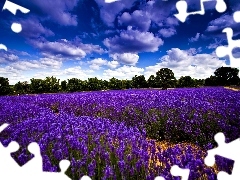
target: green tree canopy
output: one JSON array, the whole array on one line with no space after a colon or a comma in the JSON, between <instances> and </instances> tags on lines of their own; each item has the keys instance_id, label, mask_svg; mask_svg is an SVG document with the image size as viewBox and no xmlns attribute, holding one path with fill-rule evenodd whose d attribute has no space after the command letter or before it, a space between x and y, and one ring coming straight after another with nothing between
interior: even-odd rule
<instances>
[{"instance_id":1,"label":"green tree canopy","mask_svg":"<svg viewBox=\"0 0 240 180\"><path fill-rule=\"evenodd\" d=\"M156 76L155 80L156 84L157 87L161 87L163 89L172 88L176 86L176 82L177 82L173 72L171 69L167 68L161 68L160 70L156 72Z\"/></svg>"}]
</instances>

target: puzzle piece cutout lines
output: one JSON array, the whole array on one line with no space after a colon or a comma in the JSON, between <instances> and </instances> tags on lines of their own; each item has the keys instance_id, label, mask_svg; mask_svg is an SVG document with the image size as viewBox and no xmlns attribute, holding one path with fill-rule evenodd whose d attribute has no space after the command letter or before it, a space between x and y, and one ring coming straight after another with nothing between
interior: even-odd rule
<instances>
[{"instance_id":1,"label":"puzzle piece cutout lines","mask_svg":"<svg viewBox=\"0 0 240 180\"><path fill-rule=\"evenodd\" d=\"M239 172L240 166L240 158L239 154L240 144L240 138L228 143L225 143L225 138L224 134L220 132L221 133L217 133L214 138L217 143L218 143L218 147L207 151L209 152L204 160L204 161L207 166L213 166L215 162L215 155L218 155L229 159L234 161L234 166L231 175L223 171L219 172L217 176L218 180L238 180L240 176L240 170Z\"/></svg>"},{"instance_id":2,"label":"puzzle piece cutout lines","mask_svg":"<svg viewBox=\"0 0 240 180\"><path fill-rule=\"evenodd\" d=\"M17 10L19 10L23 13L25 13L25 14L30 12L30 10L21 6L11 2L7 0L6 1L4 5L2 10L9 10L12 14L16 15ZM21 24L17 23L13 23L11 27L12 31L16 33L18 33L22 31L22 27Z\"/></svg>"},{"instance_id":3,"label":"puzzle piece cutout lines","mask_svg":"<svg viewBox=\"0 0 240 180\"><path fill-rule=\"evenodd\" d=\"M178 14L173 15L181 21L181 22L185 22L187 18L189 15L193 15L197 14L201 15L205 14L204 2L213 1L213 0L200 0L200 3L201 7L200 11L190 12L188 13L187 11L188 5L186 1L185 0L181 0L176 3L176 9L178 10ZM220 13L222 13L226 11L227 7L225 2L223 1L225 0L216 0L214 1L218 1L216 3L215 9Z\"/></svg>"},{"instance_id":4,"label":"puzzle piece cutout lines","mask_svg":"<svg viewBox=\"0 0 240 180\"><path fill-rule=\"evenodd\" d=\"M234 21L238 23L240 23L240 11L236 11L233 15Z\"/></svg>"},{"instance_id":5,"label":"puzzle piece cutout lines","mask_svg":"<svg viewBox=\"0 0 240 180\"><path fill-rule=\"evenodd\" d=\"M172 175L176 177L180 176L182 177L181 180L188 180L190 172L190 170L188 169L183 169L176 165L174 165L172 166L170 171ZM160 176L159 176L154 179L155 180L165 180L165 178Z\"/></svg>"},{"instance_id":6,"label":"puzzle piece cutout lines","mask_svg":"<svg viewBox=\"0 0 240 180\"><path fill-rule=\"evenodd\" d=\"M227 47L225 46L220 46L216 48L216 52L217 56L221 58L227 56L228 54L230 61L230 65L231 67L240 68L240 58L236 58L234 57L232 52L234 48L240 48L240 39L236 40L234 40L232 39L233 35L233 30L230 28L224 28L222 32L226 33L227 38L228 42L228 46Z\"/></svg>"},{"instance_id":7,"label":"puzzle piece cutout lines","mask_svg":"<svg viewBox=\"0 0 240 180\"><path fill-rule=\"evenodd\" d=\"M1 168L0 179L2 177L10 179L21 179L28 180L32 179L37 180L71 180L65 173L69 166L70 166L70 162L68 160L64 160L60 161L59 166L61 170L61 172L43 172L42 167L43 169L42 162L42 158L39 145L35 142L29 144L28 149L33 155L34 153L34 158L27 163L21 167L17 164L15 160L11 157L11 153L15 152L19 149L19 145L17 142L13 141L6 147L4 147L0 142L0 170ZM4 124L0 126L0 132L1 132L10 125L8 124ZM80 179L83 180L92 180L87 176L85 176Z\"/></svg>"},{"instance_id":8,"label":"puzzle piece cutout lines","mask_svg":"<svg viewBox=\"0 0 240 180\"><path fill-rule=\"evenodd\" d=\"M7 0L6 1L3 7L2 11L5 10L9 10L12 14L16 15L17 10L19 10L23 13L27 13L31 11L30 10L18 5ZM20 33L22 31L22 27L21 24L17 23L13 22L15 23L12 23L11 27L12 31L16 33ZM5 49L3 50L7 51L7 47L3 44L0 44L0 49Z\"/></svg>"}]
</instances>

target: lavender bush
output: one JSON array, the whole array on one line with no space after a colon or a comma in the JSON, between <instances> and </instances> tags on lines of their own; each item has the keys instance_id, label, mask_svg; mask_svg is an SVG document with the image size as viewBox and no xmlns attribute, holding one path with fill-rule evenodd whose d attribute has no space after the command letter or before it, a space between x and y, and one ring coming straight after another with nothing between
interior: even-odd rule
<instances>
[{"instance_id":1,"label":"lavender bush","mask_svg":"<svg viewBox=\"0 0 240 180\"><path fill-rule=\"evenodd\" d=\"M44 171L58 171L58 164L61 159L70 159L71 167L66 173L75 180L86 174L93 179L153 179L160 174L168 179L180 179L171 177L170 168L174 163L183 168L191 169L190 179L216 179L216 170L223 170L231 172L232 162L218 157L215 169L204 166L203 160L206 155L207 150L216 146L213 136L220 131L225 134L227 142L239 138L240 102L240 93L222 88L201 88L197 89L178 89L165 91L151 90L130 90L63 94L10 96L0 97L0 123L9 122L11 126L1 133L0 140L5 146L14 139L21 144L21 150L13 155L20 165L26 163L32 156L27 152L26 148L29 143L34 141L39 143L44 163ZM176 145L164 148L154 141L166 141Z\"/></svg>"}]
</instances>

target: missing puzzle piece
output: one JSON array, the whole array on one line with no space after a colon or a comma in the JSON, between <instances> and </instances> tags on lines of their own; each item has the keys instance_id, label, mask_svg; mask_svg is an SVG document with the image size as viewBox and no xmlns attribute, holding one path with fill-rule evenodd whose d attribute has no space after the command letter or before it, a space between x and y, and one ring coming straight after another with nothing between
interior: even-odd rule
<instances>
[{"instance_id":1,"label":"missing puzzle piece","mask_svg":"<svg viewBox=\"0 0 240 180\"><path fill-rule=\"evenodd\" d=\"M222 33L226 33L228 44L228 46L220 46L216 48L216 52L217 56L221 58L227 56L228 54L230 61L230 65L231 67L240 68L240 58L235 58L233 55L233 49L236 48L240 48L240 39L236 40L233 40L233 32L232 28L228 28L230 27L223 29ZM240 22L240 11L238 11L234 13L233 16L235 22Z\"/></svg>"},{"instance_id":2,"label":"missing puzzle piece","mask_svg":"<svg viewBox=\"0 0 240 180\"><path fill-rule=\"evenodd\" d=\"M220 132L221 133L217 133L214 137L215 141L218 143L218 147L207 151L209 152L204 160L204 161L207 166L213 166L215 163L215 155L218 155L223 157L234 161L234 165L231 176L227 173L222 171L218 173L217 178L218 176L218 180L226 180L230 179L235 180L239 179L240 175L240 170L239 172L240 166L240 158L239 154L240 144L240 140L239 138L231 142L227 143L225 142L225 138L224 134Z\"/></svg>"},{"instance_id":3,"label":"missing puzzle piece","mask_svg":"<svg viewBox=\"0 0 240 180\"><path fill-rule=\"evenodd\" d=\"M175 14L175 17L179 19L181 22L185 22L188 16L191 15L199 14L200 15L204 15L205 13L204 2L213 1L213 0L200 0L200 3L201 7L200 11L190 12L189 13L187 12L188 6L187 2L185 0L181 0L176 3L176 9L178 10L178 14ZM215 9L220 13L222 13L226 11L227 7L225 2L223 1L225 0L216 0L214 1L218 1L216 3Z\"/></svg>"},{"instance_id":4,"label":"missing puzzle piece","mask_svg":"<svg viewBox=\"0 0 240 180\"><path fill-rule=\"evenodd\" d=\"M185 169L178 167L180 166L174 165L172 166L170 171L172 175L176 177L180 176L181 178L181 180L188 180L190 172L190 171L189 169ZM159 176L154 179L155 180L165 180L165 178L160 176Z\"/></svg>"}]
</instances>

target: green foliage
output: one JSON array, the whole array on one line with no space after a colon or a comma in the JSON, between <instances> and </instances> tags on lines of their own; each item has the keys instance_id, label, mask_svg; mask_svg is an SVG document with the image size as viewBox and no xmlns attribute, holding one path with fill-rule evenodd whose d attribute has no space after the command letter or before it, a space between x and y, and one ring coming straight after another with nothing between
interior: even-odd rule
<instances>
[{"instance_id":1,"label":"green foliage","mask_svg":"<svg viewBox=\"0 0 240 180\"><path fill-rule=\"evenodd\" d=\"M27 81L21 82L20 81L14 85L13 89L15 92L15 94L27 94L31 92L30 89L30 83L29 85Z\"/></svg>"},{"instance_id":2,"label":"green foliage","mask_svg":"<svg viewBox=\"0 0 240 180\"><path fill-rule=\"evenodd\" d=\"M0 77L0 96L3 95L7 95L11 93L11 91L8 78Z\"/></svg>"},{"instance_id":3,"label":"green foliage","mask_svg":"<svg viewBox=\"0 0 240 180\"><path fill-rule=\"evenodd\" d=\"M156 84L157 87L161 87L163 89L172 88L176 87L177 80L176 79L172 70L167 68L161 68L160 70L156 72L156 76L155 80Z\"/></svg>"},{"instance_id":4,"label":"green foliage","mask_svg":"<svg viewBox=\"0 0 240 180\"><path fill-rule=\"evenodd\" d=\"M195 87L195 83L194 79L193 79L189 76L181 76L179 80L178 81L178 87Z\"/></svg>"},{"instance_id":5,"label":"green foliage","mask_svg":"<svg viewBox=\"0 0 240 180\"><path fill-rule=\"evenodd\" d=\"M239 69L230 67L221 67L217 69L216 69L214 73L216 77L216 81L218 85L222 86L237 85L238 85L238 84L240 80L238 75L239 73Z\"/></svg>"}]
</instances>

